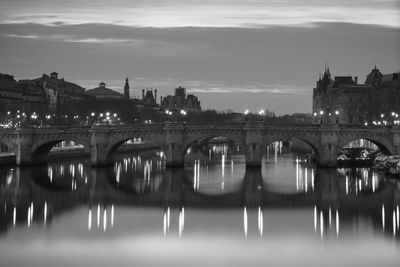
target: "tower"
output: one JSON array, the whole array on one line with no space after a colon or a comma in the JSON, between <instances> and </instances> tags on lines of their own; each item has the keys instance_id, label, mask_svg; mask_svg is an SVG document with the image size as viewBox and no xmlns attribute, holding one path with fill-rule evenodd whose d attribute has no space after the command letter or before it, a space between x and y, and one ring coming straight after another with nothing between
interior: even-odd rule
<instances>
[{"instance_id":1,"label":"tower","mask_svg":"<svg viewBox=\"0 0 400 267\"><path fill-rule=\"evenodd\" d=\"M130 94L129 89L130 91L129 82L128 78L126 78L125 83L124 90L124 94L125 98L129 99L130 98Z\"/></svg>"}]
</instances>

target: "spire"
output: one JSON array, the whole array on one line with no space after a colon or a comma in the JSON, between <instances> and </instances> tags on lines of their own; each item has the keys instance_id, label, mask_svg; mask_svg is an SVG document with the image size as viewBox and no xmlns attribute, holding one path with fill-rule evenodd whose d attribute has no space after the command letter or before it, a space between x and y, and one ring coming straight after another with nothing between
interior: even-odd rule
<instances>
[{"instance_id":1,"label":"spire","mask_svg":"<svg viewBox=\"0 0 400 267\"><path fill-rule=\"evenodd\" d=\"M129 89L130 91L129 81L128 77L126 77L124 89L124 94L125 98L129 99L130 98L130 94Z\"/></svg>"}]
</instances>

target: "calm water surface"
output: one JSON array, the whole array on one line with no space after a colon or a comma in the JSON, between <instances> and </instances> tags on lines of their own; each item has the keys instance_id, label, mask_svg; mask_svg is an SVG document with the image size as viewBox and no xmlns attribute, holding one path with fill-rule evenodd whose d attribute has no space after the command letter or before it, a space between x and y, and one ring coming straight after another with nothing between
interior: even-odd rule
<instances>
[{"instance_id":1,"label":"calm water surface","mask_svg":"<svg viewBox=\"0 0 400 267\"><path fill-rule=\"evenodd\" d=\"M32 168L4 167L0 168L0 266L289 266L400 266L399 223L400 181L365 168L317 169L304 155L285 150L278 145L269 147L261 169L246 169L243 155L233 147L219 144L209 146L193 147L186 156L184 169L165 169L165 159L161 151L119 156L113 167L92 169L86 159L52 162L45 166Z\"/></svg>"}]
</instances>

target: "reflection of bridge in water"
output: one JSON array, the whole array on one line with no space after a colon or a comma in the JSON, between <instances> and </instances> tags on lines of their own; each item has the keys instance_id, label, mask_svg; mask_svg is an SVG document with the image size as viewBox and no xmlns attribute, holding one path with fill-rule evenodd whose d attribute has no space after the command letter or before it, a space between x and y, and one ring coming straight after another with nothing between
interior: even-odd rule
<instances>
[{"instance_id":1,"label":"reflection of bridge in water","mask_svg":"<svg viewBox=\"0 0 400 267\"><path fill-rule=\"evenodd\" d=\"M108 211L113 223L114 206L152 206L164 209L165 216L164 220L169 217L170 208L178 208L182 217L183 207L214 208L232 208L243 207L247 219L247 210L258 209L258 216L262 215L262 210L270 208L304 208L309 207L314 210L314 226L321 229L321 234L331 226L339 232L339 215L341 223L351 220L360 215L371 218L376 227L399 236L399 215L400 193L398 184L385 182L374 186L374 192L367 190L349 193L348 177L344 179L339 179L335 170L329 169L318 169L312 189L306 192L288 193L275 192L269 189L268 184L264 183L259 169L247 169L241 187L235 191L219 195L210 195L196 191L193 182L183 169L167 169L156 186L152 185L155 180L146 178L141 182L143 187L148 189L137 192L127 189L118 181L112 168L92 168L88 177L77 186L73 181L71 187L61 187L54 184L39 182L44 177L48 177L48 168L16 168L12 175L1 181L0 202L2 208L0 226L3 232L15 224L25 224L29 227L35 222L41 224L51 223L52 218L79 206L89 206L89 217L92 218L92 209L99 217L100 207L104 212ZM356 188L360 185L355 181Z\"/></svg>"}]
</instances>

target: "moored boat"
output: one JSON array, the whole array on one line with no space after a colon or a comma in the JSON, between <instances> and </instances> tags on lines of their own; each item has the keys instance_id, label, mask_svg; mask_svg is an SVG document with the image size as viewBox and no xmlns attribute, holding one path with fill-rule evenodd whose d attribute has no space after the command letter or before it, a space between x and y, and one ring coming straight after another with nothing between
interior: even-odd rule
<instances>
[{"instance_id":1,"label":"moored boat","mask_svg":"<svg viewBox=\"0 0 400 267\"><path fill-rule=\"evenodd\" d=\"M396 175L396 176L400 175L400 155L385 156L383 155L375 158L374 163L374 169L379 170L383 170L392 175Z\"/></svg>"}]
</instances>

